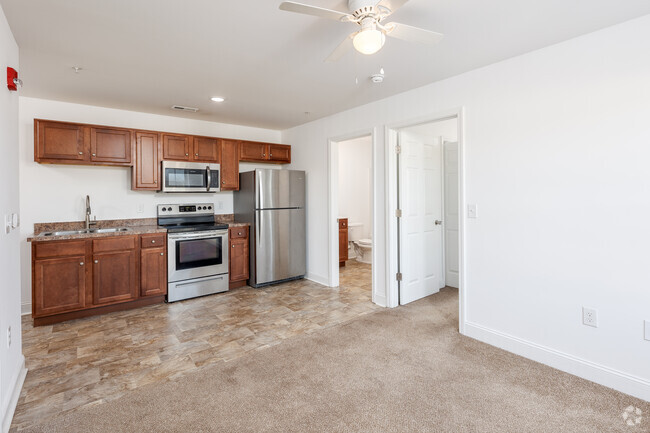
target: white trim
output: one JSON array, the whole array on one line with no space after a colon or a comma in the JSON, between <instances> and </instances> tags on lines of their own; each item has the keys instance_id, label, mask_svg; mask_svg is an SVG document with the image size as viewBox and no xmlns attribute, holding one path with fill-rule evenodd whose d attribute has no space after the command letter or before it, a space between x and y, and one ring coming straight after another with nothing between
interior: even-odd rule
<instances>
[{"instance_id":1,"label":"white trim","mask_svg":"<svg viewBox=\"0 0 650 433\"><path fill-rule=\"evenodd\" d=\"M327 277L321 276L313 273L307 272L306 276L305 274L305 279L312 281L325 286L329 286L329 282Z\"/></svg>"},{"instance_id":2,"label":"white trim","mask_svg":"<svg viewBox=\"0 0 650 433\"><path fill-rule=\"evenodd\" d=\"M459 330L460 334L465 334L466 306L465 249L465 242L466 220L464 211L466 207L465 198L465 157L464 106L459 108L442 111L437 113L391 124L385 125L386 157L387 201L385 212L387 231L386 235L387 243L387 294L388 306L395 308L398 304L398 298L397 282L394 277L397 271L397 221L394 215L397 203L396 172L396 158L394 150L396 143L397 130L412 126L439 121L456 118L458 131L457 135L459 167L458 166L459 190L459 279Z\"/></svg>"},{"instance_id":3,"label":"white trim","mask_svg":"<svg viewBox=\"0 0 650 433\"><path fill-rule=\"evenodd\" d=\"M11 391L9 400L5 408L3 408L4 412L2 418L2 433L8 433L11 426L11 424L24 382L27 372L25 365L25 358L21 354L21 360L20 367L13 381L13 388Z\"/></svg>"},{"instance_id":4,"label":"white trim","mask_svg":"<svg viewBox=\"0 0 650 433\"><path fill-rule=\"evenodd\" d=\"M21 315L27 315L31 314L32 310L32 306L31 302L27 302L29 303L22 303L21 306Z\"/></svg>"},{"instance_id":5,"label":"white trim","mask_svg":"<svg viewBox=\"0 0 650 433\"><path fill-rule=\"evenodd\" d=\"M650 401L650 381L620 371L541 345L469 322L465 326L465 335L515 354L544 364L565 372L602 385L646 401Z\"/></svg>"},{"instance_id":6,"label":"white trim","mask_svg":"<svg viewBox=\"0 0 650 433\"><path fill-rule=\"evenodd\" d=\"M328 138L328 218L329 222L328 245L328 286L337 287L339 283L338 238L338 145L341 142L363 137L370 136L372 149L371 175L372 183L372 201L371 205L372 213L372 239L377 240L377 223L376 214L381 211L375 208L377 201L377 187L378 183L376 166L379 152L376 127ZM379 286L377 288L378 256L376 242L374 242L372 253L372 301L381 306L385 306L386 293L381 293Z\"/></svg>"}]
</instances>

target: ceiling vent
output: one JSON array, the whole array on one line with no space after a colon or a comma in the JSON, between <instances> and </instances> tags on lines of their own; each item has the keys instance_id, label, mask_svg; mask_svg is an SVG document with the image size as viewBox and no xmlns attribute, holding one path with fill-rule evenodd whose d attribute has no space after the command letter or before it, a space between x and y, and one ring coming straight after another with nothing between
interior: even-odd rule
<instances>
[{"instance_id":1,"label":"ceiling vent","mask_svg":"<svg viewBox=\"0 0 650 433\"><path fill-rule=\"evenodd\" d=\"M199 109L194 107L190 107L178 105L173 105L171 108L174 110L180 111L195 112L199 111Z\"/></svg>"}]
</instances>

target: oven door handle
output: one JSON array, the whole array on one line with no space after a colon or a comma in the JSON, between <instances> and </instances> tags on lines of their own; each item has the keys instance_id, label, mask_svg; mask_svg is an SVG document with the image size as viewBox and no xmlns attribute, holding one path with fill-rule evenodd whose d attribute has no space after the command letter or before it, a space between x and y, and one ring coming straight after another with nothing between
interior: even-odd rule
<instances>
[{"instance_id":1,"label":"oven door handle","mask_svg":"<svg viewBox=\"0 0 650 433\"><path fill-rule=\"evenodd\" d=\"M206 232L194 234L168 234L168 238L171 240L187 240L201 238L209 238L222 237L227 235L227 231L222 231L218 232L214 232L206 233Z\"/></svg>"},{"instance_id":2,"label":"oven door handle","mask_svg":"<svg viewBox=\"0 0 650 433\"><path fill-rule=\"evenodd\" d=\"M207 180L207 186L206 191L209 192L211 187L211 173L209 165L206 166Z\"/></svg>"}]
</instances>

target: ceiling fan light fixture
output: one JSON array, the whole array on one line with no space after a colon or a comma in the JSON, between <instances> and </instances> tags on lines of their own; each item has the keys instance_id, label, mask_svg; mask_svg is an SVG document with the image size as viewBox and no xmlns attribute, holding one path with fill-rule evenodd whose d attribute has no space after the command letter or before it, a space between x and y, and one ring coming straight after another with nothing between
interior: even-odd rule
<instances>
[{"instance_id":1,"label":"ceiling fan light fixture","mask_svg":"<svg viewBox=\"0 0 650 433\"><path fill-rule=\"evenodd\" d=\"M373 26L372 28L363 29L354 36L353 40L353 44L356 50L363 54L370 55L379 51L383 46L385 42L385 37L384 33Z\"/></svg>"}]
</instances>

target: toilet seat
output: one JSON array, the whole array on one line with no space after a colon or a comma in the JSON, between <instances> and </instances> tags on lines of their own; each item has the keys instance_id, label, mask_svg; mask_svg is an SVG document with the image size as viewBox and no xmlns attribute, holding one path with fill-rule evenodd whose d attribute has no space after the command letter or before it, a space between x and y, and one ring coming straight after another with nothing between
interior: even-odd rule
<instances>
[{"instance_id":1,"label":"toilet seat","mask_svg":"<svg viewBox=\"0 0 650 433\"><path fill-rule=\"evenodd\" d=\"M368 239L360 239L358 242L359 245L362 246L371 247L372 245L372 240Z\"/></svg>"}]
</instances>

